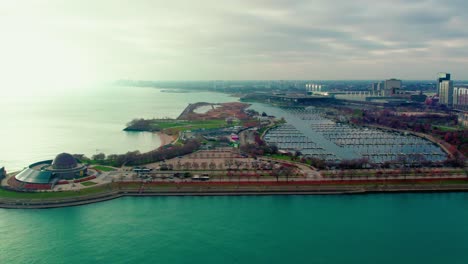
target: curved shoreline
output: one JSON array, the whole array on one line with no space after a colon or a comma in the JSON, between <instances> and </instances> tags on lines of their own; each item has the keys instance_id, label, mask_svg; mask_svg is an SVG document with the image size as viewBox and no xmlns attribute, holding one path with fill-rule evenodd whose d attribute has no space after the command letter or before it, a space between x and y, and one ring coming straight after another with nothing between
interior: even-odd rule
<instances>
[{"instance_id":1,"label":"curved shoreline","mask_svg":"<svg viewBox=\"0 0 468 264\"><path fill-rule=\"evenodd\" d=\"M173 143L175 142L177 138L174 136L169 135L163 132L156 132L156 133L159 137L161 142L159 148L160 148Z\"/></svg>"},{"instance_id":2,"label":"curved shoreline","mask_svg":"<svg viewBox=\"0 0 468 264\"><path fill-rule=\"evenodd\" d=\"M365 187L361 186L342 186L342 188L327 186L308 188L304 186L296 186L296 189L268 189L260 190L259 188L241 189L210 189L188 190L180 190L174 189L170 190L142 192L135 189L122 189L118 191L103 193L99 195L62 199L37 200L39 201L20 199L0 199L0 208L9 209L42 209L57 208L83 205L107 201L123 197L175 196L252 196L287 195L348 195L388 193L430 193L453 192L468 192L468 185L440 186L409 186L382 186L378 185Z\"/></svg>"}]
</instances>

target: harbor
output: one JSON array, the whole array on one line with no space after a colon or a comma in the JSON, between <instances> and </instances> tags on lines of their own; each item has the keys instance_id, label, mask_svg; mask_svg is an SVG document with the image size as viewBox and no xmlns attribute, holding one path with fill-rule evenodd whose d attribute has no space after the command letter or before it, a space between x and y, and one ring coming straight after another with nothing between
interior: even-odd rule
<instances>
[{"instance_id":1,"label":"harbor","mask_svg":"<svg viewBox=\"0 0 468 264\"><path fill-rule=\"evenodd\" d=\"M328 161L335 161L343 159L343 154L357 158L367 158L369 162L381 164L385 162L395 162L409 164L413 164L420 163L424 161L443 161L448 156L441 148L429 140L406 133L385 131L380 129L355 126L345 123L336 122L325 117L323 110L315 108L284 108L287 124L282 125L268 131L264 138L267 143L275 145L281 150L292 152L299 152L304 155L309 155L316 158L324 159ZM307 130L296 128L299 123L300 128L307 127Z\"/></svg>"}]
</instances>

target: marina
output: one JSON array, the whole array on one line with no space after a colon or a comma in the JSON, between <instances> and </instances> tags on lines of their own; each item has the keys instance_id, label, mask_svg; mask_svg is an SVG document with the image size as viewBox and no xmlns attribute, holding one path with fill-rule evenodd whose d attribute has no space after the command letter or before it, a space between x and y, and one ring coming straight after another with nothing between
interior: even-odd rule
<instances>
[{"instance_id":1,"label":"marina","mask_svg":"<svg viewBox=\"0 0 468 264\"><path fill-rule=\"evenodd\" d=\"M386 131L374 128L369 128L353 126L348 124L336 122L325 117L323 110L315 108L282 108L283 111L294 118L286 118L287 124L282 125L268 131L264 138L267 143L275 145L281 150L292 152L301 152L302 154L330 161L343 159L340 154L347 153L351 155L355 158L366 158L373 163L395 162L404 164L419 163L426 161L441 161L446 158L446 154L437 145L430 141L410 134ZM301 120L301 126L307 125L308 131L296 129L297 119ZM338 152L334 151L326 146L335 145L338 147ZM317 133L320 137L316 137Z\"/></svg>"}]
</instances>

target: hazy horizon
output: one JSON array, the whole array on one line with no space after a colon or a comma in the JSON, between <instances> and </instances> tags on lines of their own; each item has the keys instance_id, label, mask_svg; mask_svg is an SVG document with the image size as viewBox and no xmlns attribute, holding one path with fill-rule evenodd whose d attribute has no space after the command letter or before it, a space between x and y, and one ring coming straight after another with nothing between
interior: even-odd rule
<instances>
[{"instance_id":1,"label":"hazy horizon","mask_svg":"<svg viewBox=\"0 0 468 264\"><path fill-rule=\"evenodd\" d=\"M55 90L67 90L63 84L70 83L75 86L118 79L191 81L220 80L379 80L394 78L405 80L433 80L438 72L450 72L454 80L468 79L468 74L465 70L468 60L468 38L467 19L468 2L456 0L371 1L367 0L349 1L302 0L292 1L245 1L228 2L207 0L202 2L180 1L85 1L75 2L30 0L18 2L0 2L0 25L3 35L0 49L3 90L20 82L29 90L45 90L56 86Z\"/></svg>"}]
</instances>

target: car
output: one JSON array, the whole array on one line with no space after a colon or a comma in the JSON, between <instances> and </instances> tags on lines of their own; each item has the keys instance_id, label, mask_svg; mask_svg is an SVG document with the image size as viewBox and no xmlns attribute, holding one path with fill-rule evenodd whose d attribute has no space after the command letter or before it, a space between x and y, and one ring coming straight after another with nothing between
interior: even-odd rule
<instances>
[{"instance_id":1,"label":"car","mask_svg":"<svg viewBox=\"0 0 468 264\"><path fill-rule=\"evenodd\" d=\"M201 181L206 181L210 180L210 177L208 176L202 176L198 179Z\"/></svg>"}]
</instances>

